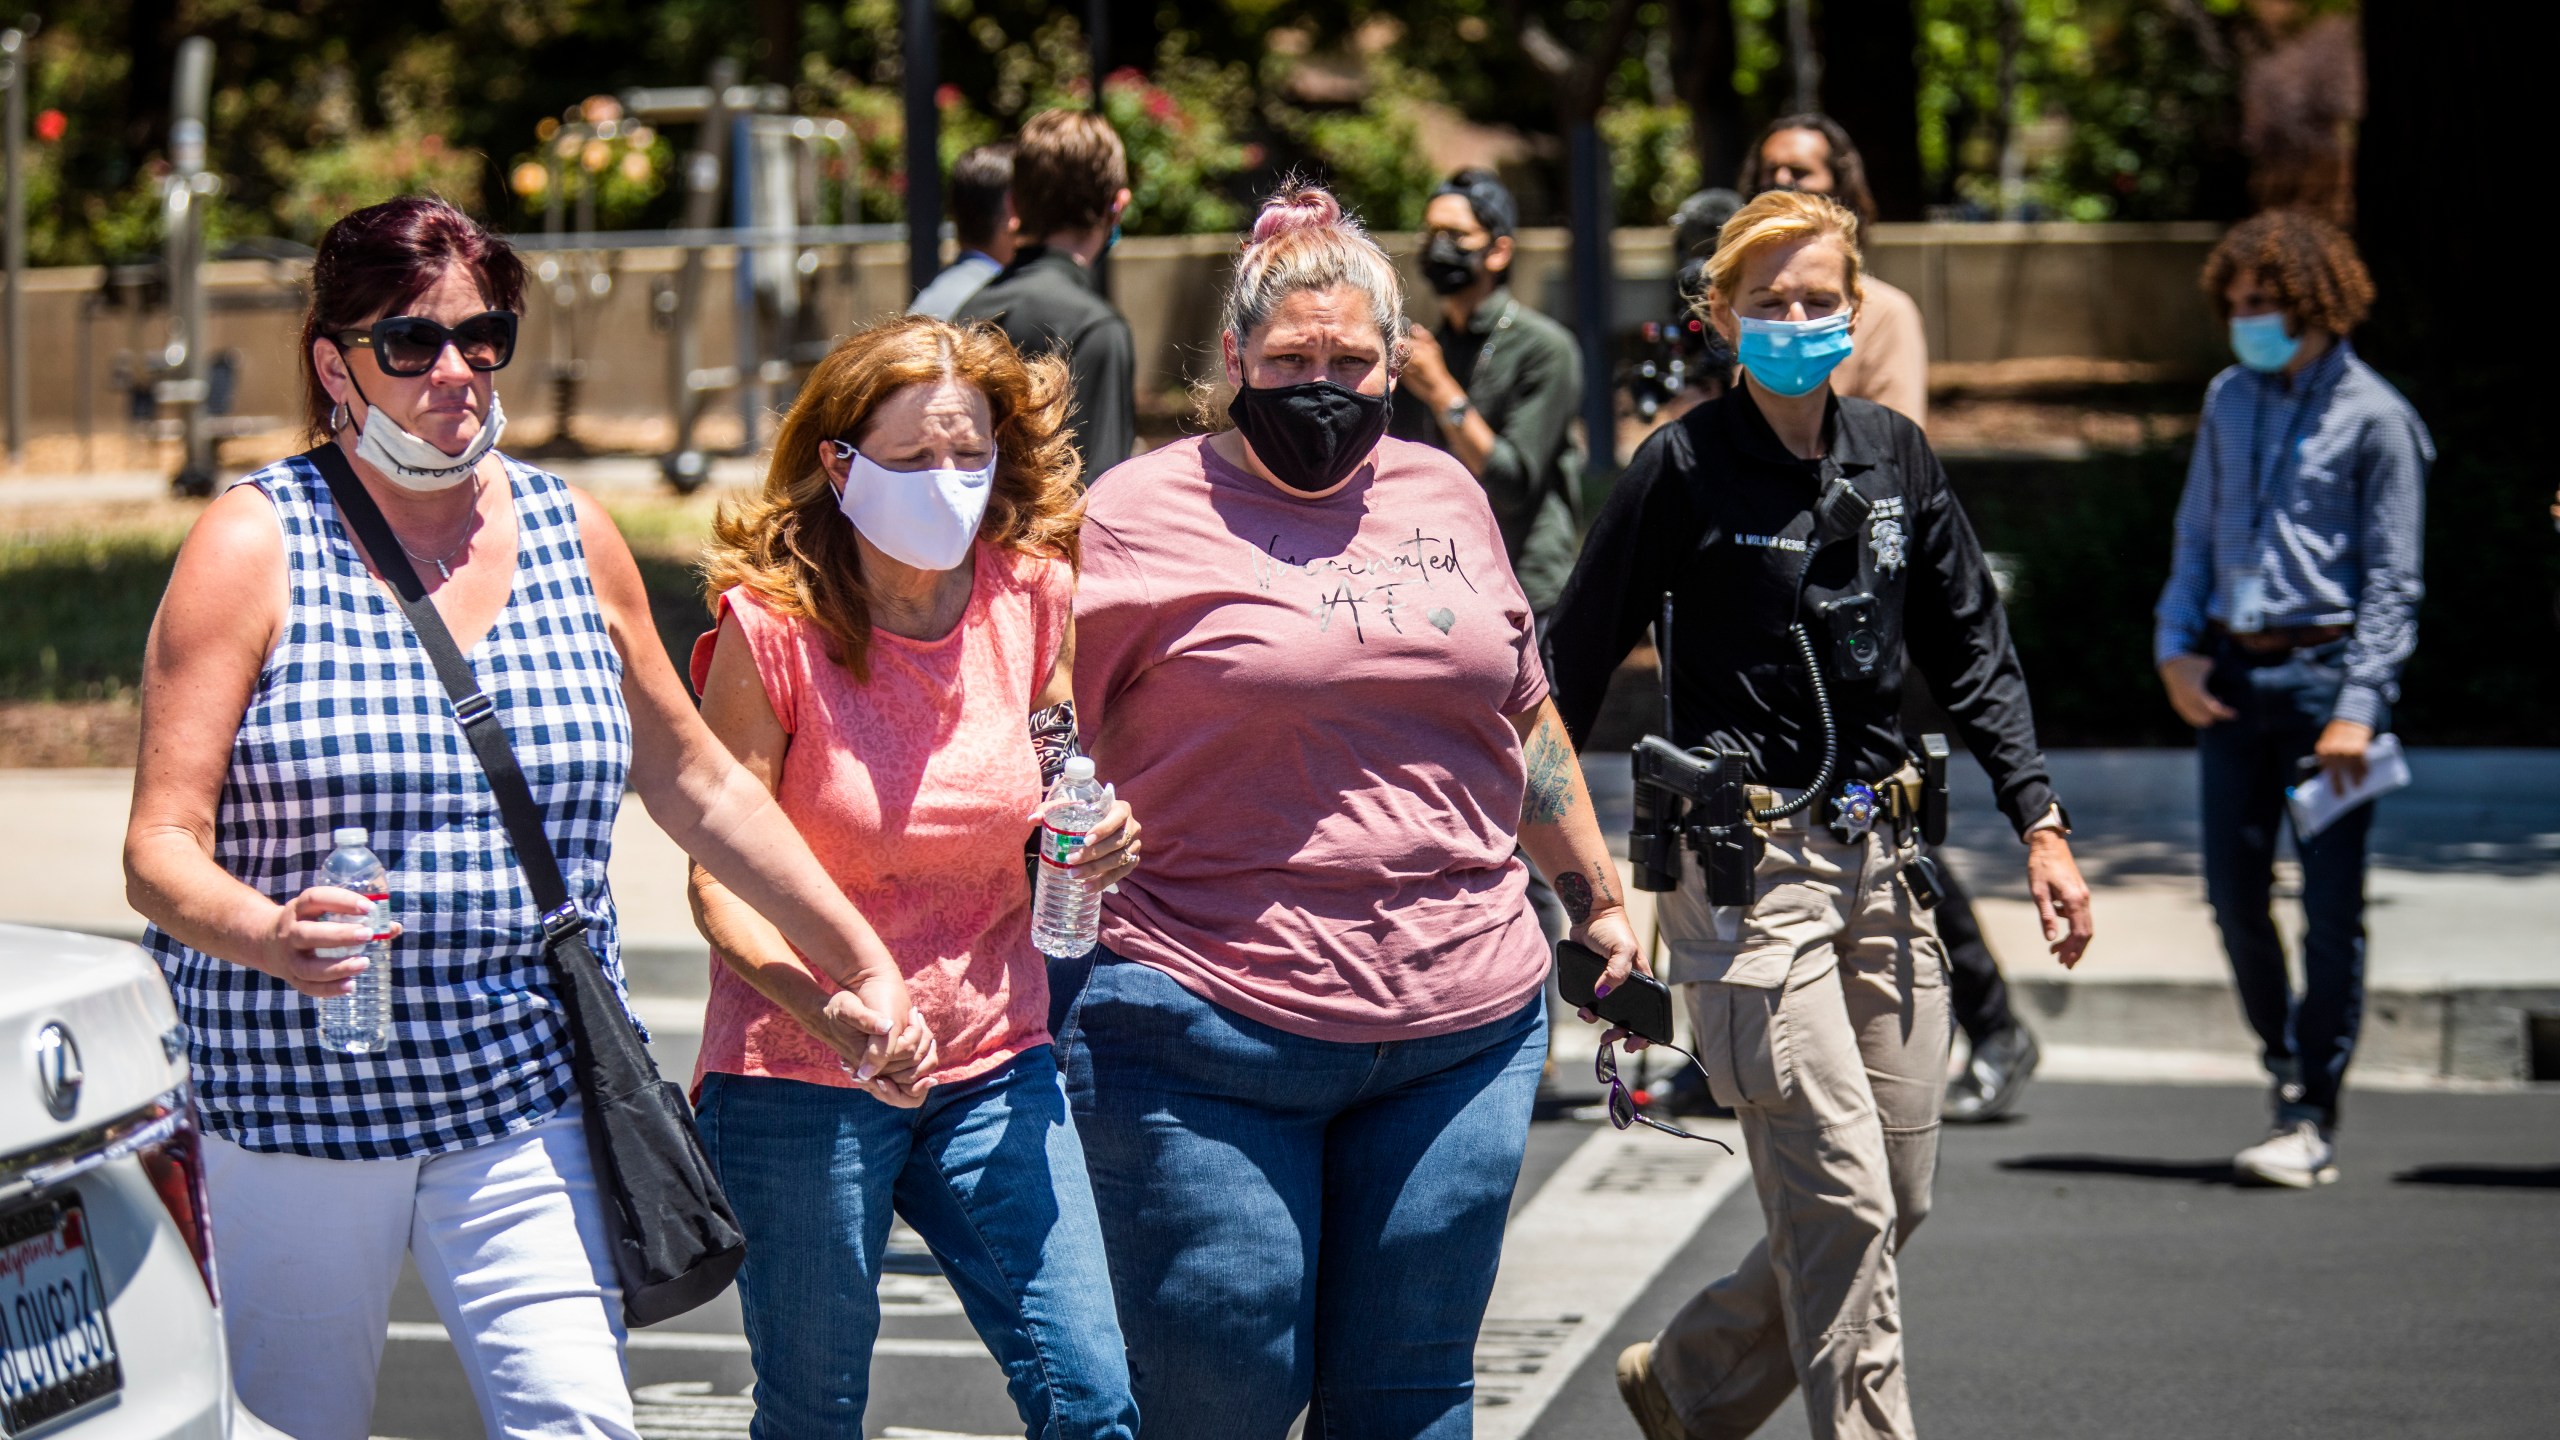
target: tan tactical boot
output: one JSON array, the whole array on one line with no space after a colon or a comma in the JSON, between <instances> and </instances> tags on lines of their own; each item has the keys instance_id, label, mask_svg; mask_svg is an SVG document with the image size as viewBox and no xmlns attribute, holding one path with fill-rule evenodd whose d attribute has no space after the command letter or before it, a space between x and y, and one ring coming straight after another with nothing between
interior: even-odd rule
<instances>
[{"instance_id":1,"label":"tan tactical boot","mask_svg":"<svg viewBox=\"0 0 2560 1440\"><path fill-rule=\"evenodd\" d=\"M1636 1342L1621 1352L1616 1364L1616 1378L1619 1392L1647 1440L1694 1440L1652 1368L1652 1342Z\"/></svg>"}]
</instances>

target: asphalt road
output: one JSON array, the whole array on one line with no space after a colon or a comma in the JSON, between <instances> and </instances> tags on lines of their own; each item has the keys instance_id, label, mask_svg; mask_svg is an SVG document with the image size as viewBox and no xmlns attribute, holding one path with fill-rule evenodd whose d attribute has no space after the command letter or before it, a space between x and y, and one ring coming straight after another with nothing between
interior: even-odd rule
<instances>
[{"instance_id":1,"label":"asphalt road","mask_svg":"<svg viewBox=\"0 0 2560 1440\"><path fill-rule=\"evenodd\" d=\"M2553 1434L2560 1382L2546 1339L2560 1285L2560 1092L2352 1094L2341 1183L2311 1194L2234 1189L2225 1158L2261 1126L2262 1096L2239 1088L2044 1085L2012 1124L1948 1133L1934 1214L1904 1259L1914 1405L1924 1433L1976 1437L2527 1437ZM933 1279L897 1276L886 1331L902 1348L874 1361L873 1436L1020 1434L992 1362L969 1351L970 1330ZM1635 1434L1614 1393L1609 1366L1621 1345L1649 1335L1692 1289L1726 1267L1758 1233L1760 1216L1746 1187L1715 1211L1625 1312L1528 1433L1539 1440L1628 1440ZM647 1436L743 1436L750 1374L731 1297L652 1335L631 1357ZM409 1440L467 1440L481 1431L450 1349L416 1327L435 1318L412 1281L400 1293L374 1433ZM1587 1124L1558 1118L1536 1126L1522 1203L1591 1132ZM1793 1403L1761 1433L1781 1437L1808 1433Z\"/></svg>"},{"instance_id":2,"label":"asphalt road","mask_svg":"<svg viewBox=\"0 0 2560 1440\"><path fill-rule=\"evenodd\" d=\"M2235 1188L2226 1159L2263 1126L2263 1094L2233 1087L2039 1086L2012 1124L1947 1132L1932 1217L1914 1238L1902 1270L1915 1416L1922 1434L1986 1440L2315 1436L2330 1440L2516 1440L2560 1434L2560 1373L2547 1338L2560 1301L2560 1090L2502 1094L2354 1094L2351 1081L2338 1184L2310 1193ZM1696 1286L1721 1271L1761 1230L1748 1192L1728 1201L1632 1307L1532 1433L1541 1440L1633 1440L1606 1364L1624 1344L1649 1336ZM1806 1436L1802 1410L1792 1402L1761 1434Z\"/></svg>"}]
</instances>

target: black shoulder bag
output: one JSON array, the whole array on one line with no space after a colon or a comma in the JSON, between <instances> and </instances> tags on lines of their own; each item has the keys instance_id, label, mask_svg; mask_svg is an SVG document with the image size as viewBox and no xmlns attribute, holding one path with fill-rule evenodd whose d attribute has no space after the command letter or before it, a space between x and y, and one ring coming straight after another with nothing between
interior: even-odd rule
<instances>
[{"instance_id":1,"label":"black shoulder bag","mask_svg":"<svg viewBox=\"0 0 2560 1440\"><path fill-rule=\"evenodd\" d=\"M574 1069L584 1108L584 1129L605 1211L626 1321L633 1326L652 1325L700 1306L726 1290L744 1261L745 1239L709 1165L682 1090L662 1078L583 935L585 923L571 900L530 791L496 713L377 506L336 444L324 444L306 455L323 474L343 516L388 582L453 702L455 715L485 772L520 866L541 914L544 942L574 1042Z\"/></svg>"}]
</instances>

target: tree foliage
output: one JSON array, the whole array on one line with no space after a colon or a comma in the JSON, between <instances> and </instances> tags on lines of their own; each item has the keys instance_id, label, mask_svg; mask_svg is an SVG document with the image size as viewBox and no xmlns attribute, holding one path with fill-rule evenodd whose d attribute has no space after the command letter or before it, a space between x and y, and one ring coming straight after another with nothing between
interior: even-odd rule
<instances>
[{"instance_id":1,"label":"tree foliage","mask_svg":"<svg viewBox=\"0 0 2560 1440\"><path fill-rule=\"evenodd\" d=\"M263 233L310 239L335 212L404 189L433 188L504 224L536 224L546 195L529 170L589 100L633 87L698 83L715 57L790 86L796 107L847 120L857 140L839 175L866 219L902 214L899 0L424 0L388 7L331 0L55 0L32 47L33 110L60 112L59 134L29 147L32 248L42 263L131 258L154 248L177 43L202 34L217 47L210 160L226 183L212 221L217 239ZM1744 136L1789 100L1786 0L1231 0L1215 5L1109 0L1104 106L1132 144L1139 195L1130 223L1140 233L1231 228L1254 196L1292 169L1324 177L1381 226L1412 225L1434 171L1423 141L1462 126L1499 137L1531 220L1561 215L1564 110L1597 104L1622 222L1660 221L1693 184L1725 182ZM2235 212L2245 201L2238 101L2258 22L2242 0L1914 0L1916 113L1906 134L1890 123L1903 107L1874 76L1901 42L1868 43L1902 0L1817 0L1817 34L1835 57L1824 94L1887 96L1861 137L1926 169L1929 198L1941 205L1991 209L2001 146L2023 135L2034 208L2049 216L2143 218ZM1050 104L1089 104L1092 75L1080 7L1012 0L938 0L945 159ZM669 223L677 204L668 176L690 137L657 133L580 148L561 178L615 227ZM1565 95L1558 56L1594 82L1586 95ZM2292 11L2335 11L2352 0L2309 0ZM2004 16L2016 23L2002 86Z\"/></svg>"}]
</instances>

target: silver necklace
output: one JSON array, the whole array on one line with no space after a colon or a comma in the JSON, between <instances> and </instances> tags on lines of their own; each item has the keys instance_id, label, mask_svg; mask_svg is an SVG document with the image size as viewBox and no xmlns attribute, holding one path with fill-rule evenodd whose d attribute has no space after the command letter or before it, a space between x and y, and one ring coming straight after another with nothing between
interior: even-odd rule
<instances>
[{"instance_id":1,"label":"silver necklace","mask_svg":"<svg viewBox=\"0 0 2560 1440\"><path fill-rule=\"evenodd\" d=\"M466 517L460 537L439 557L422 554L408 546L395 529L395 543L414 562L435 565L442 580L451 580L449 564L468 544L477 518L477 507L484 485L476 480L471 514Z\"/></svg>"}]
</instances>

